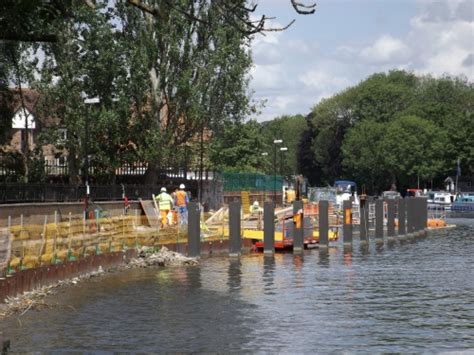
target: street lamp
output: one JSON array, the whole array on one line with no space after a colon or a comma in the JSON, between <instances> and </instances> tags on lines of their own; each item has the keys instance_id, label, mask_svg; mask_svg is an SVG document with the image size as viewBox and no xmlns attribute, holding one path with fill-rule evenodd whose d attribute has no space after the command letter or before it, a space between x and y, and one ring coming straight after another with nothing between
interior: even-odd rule
<instances>
[{"instance_id":1,"label":"street lamp","mask_svg":"<svg viewBox=\"0 0 474 355\"><path fill-rule=\"evenodd\" d=\"M85 128L84 151L84 155L85 159L84 164L84 177L86 189L85 211L87 211L88 205L88 198L90 194L89 179L89 149L88 145L89 141L89 119L90 119L89 115L90 111L87 109L85 120ZM97 104L100 102L99 98L85 98L83 102L87 105Z\"/></svg>"},{"instance_id":2,"label":"street lamp","mask_svg":"<svg viewBox=\"0 0 474 355\"><path fill-rule=\"evenodd\" d=\"M286 147L281 147L280 150L280 175L283 176L283 152L285 152L289 149ZM283 190L282 191L282 204L284 203Z\"/></svg>"},{"instance_id":3,"label":"street lamp","mask_svg":"<svg viewBox=\"0 0 474 355\"><path fill-rule=\"evenodd\" d=\"M265 175L268 171L267 167L268 167L266 159L268 158L263 158L262 165L263 163L264 169L264 170ZM268 152L262 152L261 155L263 157L267 157L269 155Z\"/></svg>"},{"instance_id":4,"label":"street lamp","mask_svg":"<svg viewBox=\"0 0 474 355\"><path fill-rule=\"evenodd\" d=\"M283 175L283 152L289 151L287 147L281 147L280 150L280 175L284 176Z\"/></svg>"},{"instance_id":5,"label":"street lamp","mask_svg":"<svg viewBox=\"0 0 474 355\"><path fill-rule=\"evenodd\" d=\"M273 163L274 177L274 200L276 206L276 163L277 165L276 160L277 144L282 144L284 140L280 139L276 139L273 141L274 147L274 159Z\"/></svg>"}]
</instances>

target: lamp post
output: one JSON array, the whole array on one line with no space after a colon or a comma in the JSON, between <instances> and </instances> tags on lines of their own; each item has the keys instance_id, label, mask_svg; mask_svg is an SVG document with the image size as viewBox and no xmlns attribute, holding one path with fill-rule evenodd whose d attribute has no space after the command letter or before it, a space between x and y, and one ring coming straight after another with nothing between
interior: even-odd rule
<instances>
[{"instance_id":1,"label":"lamp post","mask_svg":"<svg viewBox=\"0 0 474 355\"><path fill-rule=\"evenodd\" d=\"M266 200L266 191L267 187L266 186L266 181L265 183L263 193L263 202L267 201ZM266 174L268 170L267 169L266 158L264 158L265 160L264 167L264 173ZM268 152L262 152L261 155L262 157L266 157L268 156Z\"/></svg>"},{"instance_id":2,"label":"lamp post","mask_svg":"<svg viewBox=\"0 0 474 355\"><path fill-rule=\"evenodd\" d=\"M283 152L289 151L287 147L281 147L280 150L280 175L284 176L283 175Z\"/></svg>"},{"instance_id":3,"label":"lamp post","mask_svg":"<svg viewBox=\"0 0 474 355\"><path fill-rule=\"evenodd\" d=\"M264 164L263 162L264 168L264 173L266 174L268 171L268 165L266 163L266 158L262 158L264 159ZM262 157L266 157L268 156L268 152L262 152L261 155Z\"/></svg>"},{"instance_id":4,"label":"lamp post","mask_svg":"<svg viewBox=\"0 0 474 355\"><path fill-rule=\"evenodd\" d=\"M289 149L286 147L281 147L280 150L280 174L283 178L283 152L285 152ZM284 192L282 188L282 204L284 204Z\"/></svg>"},{"instance_id":5,"label":"lamp post","mask_svg":"<svg viewBox=\"0 0 474 355\"><path fill-rule=\"evenodd\" d=\"M85 125L84 152L85 161L84 162L84 177L86 189L85 209L87 213L88 205L88 201L90 193L89 180L89 145L88 147L89 141L89 132L90 110L88 109L86 110ZM85 98L83 102L87 105L97 104L100 102L99 98Z\"/></svg>"},{"instance_id":6,"label":"lamp post","mask_svg":"<svg viewBox=\"0 0 474 355\"><path fill-rule=\"evenodd\" d=\"M277 165L276 160L277 144L282 144L284 140L280 139L274 139L273 144L274 142L274 159L273 163L274 179L274 191L273 191L275 206L276 204L276 163Z\"/></svg>"}]
</instances>

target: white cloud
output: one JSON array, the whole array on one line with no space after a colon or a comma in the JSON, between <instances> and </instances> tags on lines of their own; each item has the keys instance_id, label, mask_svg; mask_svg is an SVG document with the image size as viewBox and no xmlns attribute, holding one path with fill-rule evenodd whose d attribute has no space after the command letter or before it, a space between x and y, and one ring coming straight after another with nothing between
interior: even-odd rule
<instances>
[{"instance_id":1,"label":"white cloud","mask_svg":"<svg viewBox=\"0 0 474 355\"><path fill-rule=\"evenodd\" d=\"M350 85L352 83L347 78L334 76L329 70L311 70L298 76L299 81L303 83L307 87L323 91L330 89L334 90L341 89Z\"/></svg>"},{"instance_id":2,"label":"white cloud","mask_svg":"<svg viewBox=\"0 0 474 355\"><path fill-rule=\"evenodd\" d=\"M284 72L283 68L281 64L273 64L269 65L254 65L250 73L252 77L252 86L254 90L273 90L277 89L283 85L285 79L284 76Z\"/></svg>"},{"instance_id":3,"label":"white cloud","mask_svg":"<svg viewBox=\"0 0 474 355\"><path fill-rule=\"evenodd\" d=\"M383 35L375 41L373 45L363 48L360 53L360 57L364 60L375 63L399 62L408 58L410 54L410 50L408 46L404 44L402 40L393 37L389 35Z\"/></svg>"},{"instance_id":4,"label":"white cloud","mask_svg":"<svg viewBox=\"0 0 474 355\"><path fill-rule=\"evenodd\" d=\"M464 65L466 58L474 53L474 23L472 19L472 14L474 11L474 3L470 3L470 20L466 20L469 16L461 15L460 11L466 8L466 2L462 1L454 1L447 3L436 3L435 10L431 9L423 14L415 17L411 21L411 29L407 37L408 42L414 50L413 64L411 69L418 73L439 76L444 74L457 75L464 75L470 80L474 79L473 67ZM439 6L443 7L447 16L441 16Z\"/></svg>"},{"instance_id":5,"label":"white cloud","mask_svg":"<svg viewBox=\"0 0 474 355\"><path fill-rule=\"evenodd\" d=\"M320 31L314 32L311 21L306 22L308 27L304 27L304 21L297 21L295 27L283 32L272 32L264 36L257 35L252 45L255 66L252 71L251 88L255 91L254 98L258 100L265 99L267 103L259 120L265 120L288 114L305 114L322 99L329 97L342 90L359 82L375 72L385 72L394 68L412 71L418 74L429 74L436 77L445 74L466 76L469 80L474 81L474 68L473 64L474 52L474 0L417 0L418 12L411 12L411 17L402 18L403 11L393 15L393 33L387 25L383 33L369 32L356 32L350 36L332 36L330 41L325 41ZM344 26L338 20L334 20L335 26ZM362 7L366 2L360 1Z\"/></svg>"},{"instance_id":6,"label":"white cloud","mask_svg":"<svg viewBox=\"0 0 474 355\"><path fill-rule=\"evenodd\" d=\"M279 63L281 60L281 54L279 49L277 45L270 44L266 43L262 43L259 45L254 47L252 51L252 57L255 64L260 65L267 65Z\"/></svg>"}]
</instances>

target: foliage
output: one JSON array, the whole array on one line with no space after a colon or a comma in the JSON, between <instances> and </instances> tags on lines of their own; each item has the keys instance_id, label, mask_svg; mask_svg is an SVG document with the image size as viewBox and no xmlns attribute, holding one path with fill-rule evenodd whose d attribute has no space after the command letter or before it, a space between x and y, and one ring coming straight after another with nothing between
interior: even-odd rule
<instances>
[{"instance_id":1,"label":"foliage","mask_svg":"<svg viewBox=\"0 0 474 355\"><path fill-rule=\"evenodd\" d=\"M306 119L301 115L296 115L294 116L286 116L278 117L273 120L262 123L262 138L265 145L265 149L268 154L266 157L267 166L274 166L275 150L276 148L276 169L277 173L288 177L296 174L297 168L297 160L298 146L301 136L307 127ZM276 139L281 139L283 143L276 145L272 142ZM280 151L280 147L286 147L288 151ZM266 173L273 174L273 168Z\"/></svg>"},{"instance_id":2,"label":"foliage","mask_svg":"<svg viewBox=\"0 0 474 355\"><path fill-rule=\"evenodd\" d=\"M474 174L473 135L474 127L473 112L474 92L472 84L461 78L444 77L439 79L428 77L419 77L403 71L392 71L388 73L375 74L360 84L323 101L314 107L310 116L310 123L300 147L311 147L311 154L305 151L306 171L318 171L320 176L312 176L311 183L319 185L332 183L337 178L356 179L360 186L364 185L371 194L390 188L395 183L401 191L408 187L416 186L420 180L420 188L441 185L444 178L455 173L456 162L459 157L465 175Z\"/></svg>"},{"instance_id":3,"label":"foliage","mask_svg":"<svg viewBox=\"0 0 474 355\"><path fill-rule=\"evenodd\" d=\"M179 165L197 161L195 145L206 132L218 130L227 120L241 121L252 109L247 90L251 62L248 36L226 25L234 16L244 19L249 16L241 1L231 14L222 13L218 5L207 0L175 2L173 6L159 1L149 1L150 5L160 8L160 17L153 16L125 2L117 2L113 8L104 0L89 6L90 2L65 2L51 23L44 21L49 13L38 4L38 9L42 11L32 31L23 33L54 33L54 39L48 42L25 45L24 53L36 51L36 55L23 58L21 64L25 70L36 71L38 75L23 79L41 93L39 112L43 117L52 119L59 125L46 128L42 135L42 142L54 142L60 128L67 128L68 139L63 146L56 146L57 150L67 152L71 182L79 182L84 173L85 161L90 158L96 168L106 180L113 181L116 168L126 161L148 161L147 181L152 184L156 179L158 170L174 164ZM99 102L93 105L84 103L84 98L96 98ZM44 57L44 61L38 65L37 56ZM203 21L193 20L190 14Z\"/></svg>"},{"instance_id":4,"label":"foliage","mask_svg":"<svg viewBox=\"0 0 474 355\"><path fill-rule=\"evenodd\" d=\"M357 181L369 191L386 190L391 178L389 171L386 171L384 164L384 155L380 148L386 132L386 124L376 122L369 120L360 122L347 132L342 145L343 165L348 177Z\"/></svg>"},{"instance_id":5,"label":"foliage","mask_svg":"<svg viewBox=\"0 0 474 355\"><path fill-rule=\"evenodd\" d=\"M262 155L264 144L261 135L260 124L253 120L251 120L245 123L228 121L224 123L223 129L221 130L219 135L214 138L211 145L211 159L217 170L225 172L247 172L264 173L266 169L264 164L262 164Z\"/></svg>"}]
</instances>

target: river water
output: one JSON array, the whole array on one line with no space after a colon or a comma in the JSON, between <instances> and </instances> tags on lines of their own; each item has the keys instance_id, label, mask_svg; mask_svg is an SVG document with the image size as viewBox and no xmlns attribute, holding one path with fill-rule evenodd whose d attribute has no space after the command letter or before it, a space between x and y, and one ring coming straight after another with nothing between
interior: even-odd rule
<instances>
[{"instance_id":1,"label":"river water","mask_svg":"<svg viewBox=\"0 0 474 355\"><path fill-rule=\"evenodd\" d=\"M299 256L288 253L267 257L260 254L246 255L237 260L221 257L202 258L200 266L129 270L92 279L63 289L47 301L58 306L40 311L32 311L1 323L2 339L10 339L12 351L189 352L250 352L317 353L338 352L362 353L385 352L457 352L474 353L474 220L454 220L459 225L454 229L432 233L426 238L363 248L356 243L350 252L339 244L325 252L310 250Z\"/></svg>"}]
</instances>

